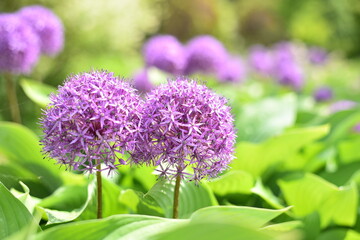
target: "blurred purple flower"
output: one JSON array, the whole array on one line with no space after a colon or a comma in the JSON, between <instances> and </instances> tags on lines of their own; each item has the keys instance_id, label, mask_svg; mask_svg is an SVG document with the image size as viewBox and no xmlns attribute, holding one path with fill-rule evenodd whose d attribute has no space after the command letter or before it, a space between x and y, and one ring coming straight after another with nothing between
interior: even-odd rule
<instances>
[{"instance_id":1,"label":"blurred purple flower","mask_svg":"<svg viewBox=\"0 0 360 240\"><path fill-rule=\"evenodd\" d=\"M354 132L359 133L360 133L360 123L357 123L353 128Z\"/></svg>"},{"instance_id":2,"label":"blurred purple flower","mask_svg":"<svg viewBox=\"0 0 360 240\"><path fill-rule=\"evenodd\" d=\"M333 96L333 92L331 88L327 87L321 87L317 89L316 89L313 95L316 101L318 102L322 102L330 100Z\"/></svg>"},{"instance_id":3,"label":"blurred purple flower","mask_svg":"<svg viewBox=\"0 0 360 240\"><path fill-rule=\"evenodd\" d=\"M135 136L137 132L139 120L139 108L141 101L133 88L127 83L122 81L111 73L103 71L93 71L72 76L67 79L64 85L60 87L57 94L50 97L51 102L46 110L44 110L41 120L41 124L44 132L44 137L41 141L43 146L43 151L51 157L57 160L59 164L64 164L70 169L90 172L106 170L112 171L119 165L125 164L125 161L119 157L118 153L133 150L135 145ZM100 169L102 163L105 167Z\"/></svg>"},{"instance_id":4,"label":"blurred purple flower","mask_svg":"<svg viewBox=\"0 0 360 240\"><path fill-rule=\"evenodd\" d=\"M340 111L348 110L357 106L357 103L353 101L347 100L339 100L341 101L334 102L330 107L330 111L333 113Z\"/></svg>"},{"instance_id":5,"label":"blurred purple flower","mask_svg":"<svg viewBox=\"0 0 360 240\"><path fill-rule=\"evenodd\" d=\"M256 71L261 74L267 75L271 75L273 72L274 59L271 52L267 49L260 45L259 45L252 47L250 50L249 59L249 63L252 68Z\"/></svg>"},{"instance_id":6,"label":"blurred purple flower","mask_svg":"<svg viewBox=\"0 0 360 240\"><path fill-rule=\"evenodd\" d=\"M147 66L153 66L158 68L166 72L174 74L181 74L183 71L186 64L186 54L184 48L180 42L174 37L169 35L158 35L160 36L155 36L150 39L145 43L143 52L145 60Z\"/></svg>"},{"instance_id":7,"label":"blurred purple flower","mask_svg":"<svg viewBox=\"0 0 360 240\"><path fill-rule=\"evenodd\" d=\"M246 69L244 64L241 58L237 57L230 57L223 63L221 67L218 71L218 78L220 82L239 82L245 79L246 75Z\"/></svg>"},{"instance_id":8,"label":"blurred purple flower","mask_svg":"<svg viewBox=\"0 0 360 240\"><path fill-rule=\"evenodd\" d=\"M141 92L147 92L151 91L154 87L154 86L150 81L149 76L148 78L148 73L147 69L144 69L134 75L133 79L134 81L134 87Z\"/></svg>"},{"instance_id":9,"label":"blurred purple flower","mask_svg":"<svg viewBox=\"0 0 360 240\"><path fill-rule=\"evenodd\" d=\"M194 73L199 72L207 74L212 74L217 73L219 69L226 60L228 56L227 52L223 45L218 40L211 36L206 35L202 35L194 38L188 43L186 47L187 55L187 63L184 74L190 74Z\"/></svg>"},{"instance_id":10,"label":"blurred purple flower","mask_svg":"<svg viewBox=\"0 0 360 240\"><path fill-rule=\"evenodd\" d=\"M226 104L226 99L216 94L204 86L200 85L193 81L185 78L179 78L174 81L170 81L166 84L161 85L148 94L143 108L139 139L135 150L132 155L132 162L138 164L152 164L157 166L161 177L172 178L179 176L197 182L206 177L214 177L227 168L233 157L235 138L233 122L234 120L230 112L230 108ZM192 174L186 171L187 166L193 169Z\"/></svg>"},{"instance_id":11,"label":"blurred purple flower","mask_svg":"<svg viewBox=\"0 0 360 240\"><path fill-rule=\"evenodd\" d=\"M301 69L295 62L289 61L281 61L283 62L278 62L275 76L280 84L283 85L288 86L294 89L295 90L300 90L304 84L304 80L303 73Z\"/></svg>"},{"instance_id":12,"label":"blurred purple flower","mask_svg":"<svg viewBox=\"0 0 360 240\"><path fill-rule=\"evenodd\" d=\"M326 61L328 57L328 56L327 52L323 49L318 47L313 47L309 49L309 59L311 63L318 65L324 64Z\"/></svg>"},{"instance_id":13,"label":"blurred purple flower","mask_svg":"<svg viewBox=\"0 0 360 240\"><path fill-rule=\"evenodd\" d=\"M41 52L47 55L53 56L57 54L62 50L64 42L64 33L63 26L61 21L51 10L39 5L34 5L22 8L18 13L33 29L37 33L39 37L40 41Z\"/></svg>"},{"instance_id":14,"label":"blurred purple flower","mask_svg":"<svg viewBox=\"0 0 360 240\"><path fill-rule=\"evenodd\" d=\"M15 74L25 74L30 73L33 67L37 63L39 56L40 52L39 41L38 37L33 31L31 27L21 18L15 14L0 14L0 72L9 72Z\"/></svg>"}]
</instances>

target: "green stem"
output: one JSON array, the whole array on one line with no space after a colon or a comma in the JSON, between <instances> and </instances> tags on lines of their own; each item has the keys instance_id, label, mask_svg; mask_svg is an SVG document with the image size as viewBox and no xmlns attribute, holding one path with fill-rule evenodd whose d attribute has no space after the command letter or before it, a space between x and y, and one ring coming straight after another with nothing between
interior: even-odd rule
<instances>
[{"instance_id":1,"label":"green stem","mask_svg":"<svg viewBox=\"0 0 360 240\"><path fill-rule=\"evenodd\" d=\"M176 181L174 191L173 209L173 218L176 219L178 218L178 214L179 198L180 190L181 176L179 173L176 178Z\"/></svg>"},{"instance_id":2,"label":"green stem","mask_svg":"<svg viewBox=\"0 0 360 240\"><path fill-rule=\"evenodd\" d=\"M102 178L100 168L101 170L100 162L99 165L98 164L97 169L100 170L96 172L97 182L97 218L100 219L102 218Z\"/></svg>"},{"instance_id":3,"label":"green stem","mask_svg":"<svg viewBox=\"0 0 360 240\"><path fill-rule=\"evenodd\" d=\"M16 89L16 85L14 80L11 74L9 73L5 74L4 73L4 77L6 82L6 89L8 101L10 107L11 117L13 121L17 123L21 123L21 119L18 101L17 98Z\"/></svg>"}]
</instances>

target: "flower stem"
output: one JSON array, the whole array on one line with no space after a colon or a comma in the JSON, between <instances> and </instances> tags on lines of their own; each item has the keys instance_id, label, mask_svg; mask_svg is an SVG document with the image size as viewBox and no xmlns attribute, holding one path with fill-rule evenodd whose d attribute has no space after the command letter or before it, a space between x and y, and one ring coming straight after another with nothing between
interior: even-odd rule
<instances>
[{"instance_id":1,"label":"flower stem","mask_svg":"<svg viewBox=\"0 0 360 240\"><path fill-rule=\"evenodd\" d=\"M178 210L179 200L180 186L181 180L181 176L179 173L176 178L176 181L174 191L173 209L173 218L176 219L178 218Z\"/></svg>"},{"instance_id":2,"label":"flower stem","mask_svg":"<svg viewBox=\"0 0 360 240\"><path fill-rule=\"evenodd\" d=\"M97 169L100 170L96 172L97 182L97 218L100 219L102 218L102 178L100 168L101 170L100 162L99 165L98 164Z\"/></svg>"},{"instance_id":3,"label":"flower stem","mask_svg":"<svg viewBox=\"0 0 360 240\"><path fill-rule=\"evenodd\" d=\"M17 123L21 123L21 119L19 107L17 98L16 89L16 85L14 80L11 74L9 73L5 73L4 76L6 83L6 89L8 101L10 107L11 117L13 121Z\"/></svg>"}]
</instances>

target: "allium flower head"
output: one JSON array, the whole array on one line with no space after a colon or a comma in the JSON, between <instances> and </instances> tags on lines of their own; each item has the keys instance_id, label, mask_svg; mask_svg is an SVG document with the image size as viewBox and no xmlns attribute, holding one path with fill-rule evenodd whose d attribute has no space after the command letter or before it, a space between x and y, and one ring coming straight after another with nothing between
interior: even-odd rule
<instances>
[{"instance_id":1,"label":"allium flower head","mask_svg":"<svg viewBox=\"0 0 360 240\"><path fill-rule=\"evenodd\" d=\"M39 44L39 40L37 35L33 31L31 27L21 18L15 14L0 14L0 72L9 72L15 74L30 73L33 67L38 60L40 51Z\"/></svg>"},{"instance_id":2,"label":"allium flower head","mask_svg":"<svg viewBox=\"0 0 360 240\"><path fill-rule=\"evenodd\" d=\"M151 91L154 87L155 86L151 83L149 78L147 69L144 69L134 75L133 79L134 81L134 87L141 92L147 92Z\"/></svg>"},{"instance_id":3,"label":"allium flower head","mask_svg":"<svg viewBox=\"0 0 360 240\"><path fill-rule=\"evenodd\" d=\"M118 165L125 164L124 160L119 158L118 153L133 149L135 144L134 140L137 133L139 118L138 112L141 101L133 88L127 83L122 81L111 73L103 71L93 71L69 77L63 86L60 87L57 94L50 97L51 102L48 107L43 113L41 123L44 133L44 137L42 141L43 146L43 151L48 154L51 158L57 159L58 163L66 165L70 169L86 171L107 170L112 171ZM101 163L104 167L100 169Z\"/></svg>"},{"instance_id":4,"label":"allium flower head","mask_svg":"<svg viewBox=\"0 0 360 240\"><path fill-rule=\"evenodd\" d=\"M252 68L257 72L261 74L267 75L271 75L273 72L274 58L270 50L269 50L262 46L258 45L253 47L252 47L249 54L249 63L251 67Z\"/></svg>"},{"instance_id":5,"label":"allium flower head","mask_svg":"<svg viewBox=\"0 0 360 240\"><path fill-rule=\"evenodd\" d=\"M228 56L227 52L222 43L213 37L205 35L206 36L201 36L194 38L188 43L186 48L187 54L187 65L185 70L185 74L191 74L197 72L209 74L216 73L221 66L226 60Z\"/></svg>"},{"instance_id":6,"label":"allium flower head","mask_svg":"<svg viewBox=\"0 0 360 240\"><path fill-rule=\"evenodd\" d=\"M180 42L174 37L170 35L160 35L151 38L145 43L143 52L145 60L147 66L151 66L156 67L166 72L174 74L180 74L183 72L186 62L186 56L184 48Z\"/></svg>"},{"instance_id":7,"label":"allium flower head","mask_svg":"<svg viewBox=\"0 0 360 240\"><path fill-rule=\"evenodd\" d=\"M62 50L64 42L64 32L62 23L60 19L50 10L42 6L34 5L22 8L18 13L33 29L37 33L39 37L40 41L41 52L45 54L52 56L58 54Z\"/></svg>"},{"instance_id":8,"label":"allium flower head","mask_svg":"<svg viewBox=\"0 0 360 240\"><path fill-rule=\"evenodd\" d=\"M229 162L233 159L233 148L235 141L235 136L233 122L233 118L230 112L230 107L226 105L226 99L216 94L204 86L198 84L191 80L179 78L174 81L170 81L166 84L161 85L148 94L147 99L143 107L139 139L132 157L133 163L141 163L157 165L161 176L169 178L173 178L177 176L191 180L198 181L205 177L215 177L228 166ZM192 173L187 172L188 169L192 169Z\"/></svg>"},{"instance_id":9,"label":"allium flower head","mask_svg":"<svg viewBox=\"0 0 360 240\"><path fill-rule=\"evenodd\" d=\"M246 68L242 60L238 57L231 57L225 61L219 69L217 74L218 76L219 81L224 82L239 82L245 79L246 75Z\"/></svg>"},{"instance_id":10,"label":"allium flower head","mask_svg":"<svg viewBox=\"0 0 360 240\"><path fill-rule=\"evenodd\" d=\"M280 84L291 87L295 90L300 90L302 87L304 83L304 78L302 70L298 64L292 61L281 61L283 62L278 62L276 71L275 76Z\"/></svg>"},{"instance_id":11,"label":"allium flower head","mask_svg":"<svg viewBox=\"0 0 360 240\"><path fill-rule=\"evenodd\" d=\"M328 53L323 49L319 47L313 47L309 49L309 59L311 63L318 65L324 64L327 61L328 57Z\"/></svg>"},{"instance_id":12,"label":"allium flower head","mask_svg":"<svg viewBox=\"0 0 360 240\"><path fill-rule=\"evenodd\" d=\"M321 87L317 89L316 89L314 93L314 97L317 102L324 102L329 100L332 99L333 95L333 92L331 88L327 87Z\"/></svg>"}]
</instances>

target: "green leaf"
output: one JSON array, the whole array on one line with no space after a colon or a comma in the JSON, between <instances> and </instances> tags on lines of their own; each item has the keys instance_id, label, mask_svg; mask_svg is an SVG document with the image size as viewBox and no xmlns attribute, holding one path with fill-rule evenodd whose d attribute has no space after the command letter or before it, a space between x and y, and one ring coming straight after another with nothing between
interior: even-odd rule
<instances>
[{"instance_id":1,"label":"green leaf","mask_svg":"<svg viewBox=\"0 0 360 240\"><path fill-rule=\"evenodd\" d=\"M46 107L49 103L50 102L49 97L50 94L56 92L56 88L38 81L36 81L28 79L21 79L20 81L20 85L24 91L25 93L30 99L41 107Z\"/></svg>"},{"instance_id":2,"label":"green leaf","mask_svg":"<svg viewBox=\"0 0 360 240\"><path fill-rule=\"evenodd\" d=\"M10 168L15 167L23 172L29 174L22 177L26 177L32 176L32 180L41 183L46 190L50 193L59 187L62 182L59 176L59 172L61 172L58 167L53 164L55 163L44 159L42 155L38 137L34 133L24 126L15 123L5 122L0 122L0 155L4 155L4 158L0 165L9 166ZM23 176L15 176L15 178Z\"/></svg>"},{"instance_id":3,"label":"green leaf","mask_svg":"<svg viewBox=\"0 0 360 240\"><path fill-rule=\"evenodd\" d=\"M353 230L341 229L333 229L326 231L321 234L320 235L317 239L318 240L330 240L328 239L335 240L360 240L360 234L357 232Z\"/></svg>"},{"instance_id":4,"label":"green leaf","mask_svg":"<svg viewBox=\"0 0 360 240\"><path fill-rule=\"evenodd\" d=\"M356 215L358 199L358 194L356 185L352 184L349 186L339 188L334 185L315 175L308 173L307 174L294 176L291 178L279 180L279 185L285 199L288 204L294 206L293 211L298 217L303 217L316 211L319 213L321 221L321 226L324 227L333 223L335 224L347 226L353 226L356 221Z\"/></svg>"},{"instance_id":5,"label":"green leaf","mask_svg":"<svg viewBox=\"0 0 360 240\"><path fill-rule=\"evenodd\" d=\"M255 185L251 190L253 193L259 196L263 199L271 206L277 209L280 209L285 207L281 204L281 203L278 197L275 196L270 189L264 186L260 178L258 178Z\"/></svg>"},{"instance_id":6,"label":"green leaf","mask_svg":"<svg viewBox=\"0 0 360 240\"><path fill-rule=\"evenodd\" d=\"M257 102L241 106L241 109L234 109L235 112L238 111L236 115L236 126L238 130L237 134L239 142L240 141L260 142L270 137L280 133L287 127L291 126L295 122L296 106L296 98L294 94L289 94L282 97L264 99Z\"/></svg>"},{"instance_id":7,"label":"green leaf","mask_svg":"<svg viewBox=\"0 0 360 240\"><path fill-rule=\"evenodd\" d=\"M238 170L234 170L228 172L212 181L207 182L207 185L213 190L216 195L223 196L229 194L239 193L246 194L251 194L251 190L254 185L254 180L251 174L248 173L243 171Z\"/></svg>"},{"instance_id":8,"label":"green leaf","mask_svg":"<svg viewBox=\"0 0 360 240\"><path fill-rule=\"evenodd\" d=\"M231 165L233 169L245 171L252 174L255 178L261 175L267 170L271 168L270 167L285 161L293 161L291 157L298 153L300 149L307 145L324 136L329 132L329 126L325 125L323 126L291 129L278 136L272 138L261 144L255 144L244 142L238 143L235 154L237 158L233 161Z\"/></svg>"},{"instance_id":9,"label":"green leaf","mask_svg":"<svg viewBox=\"0 0 360 240\"><path fill-rule=\"evenodd\" d=\"M255 228L259 228L263 226L276 217L285 212L289 210L292 207L289 207L277 210L269 209L258 208L248 207L226 206L215 206L203 208L197 211L191 215L191 222L200 222L209 221L213 222L234 223L238 224L242 226L246 226Z\"/></svg>"},{"instance_id":10,"label":"green leaf","mask_svg":"<svg viewBox=\"0 0 360 240\"><path fill-rule=\"evenodd\" d=\"M33 217L24 205L17 198L13 196L7 188L0 182L0 227L0 239L3 239L21 230L25 226L29 224L33 221Z\"/></svg>"},{"instance_id":11,"label":"green leaf","mask_svg":"<svg viewBox=\"0 0 360 240\"><path fill-rule=\"evenodd\" d=\"M359 149L360 143L360 139L358 136L357 138L344 141L340 142L338 148L339 156L341 160L342 163L350 163L355 161L359 161L360 157L360 151L358 151Z\"/></svg>"},{"instance_id":12,"label":"green leaf","mask_svg":"<svg viewBox=\"0 0 360 240\"><path fill-rule=\"evenodd\" d=\"M49 229L39 234L34 238L37 240L48 239L57 240L80 239L94 240L127 239L149 239L149 237L163 231L170 229L175 225L180 226L188 221L184 220L178 220L168 219L150 216L122 214L124 215L116 215L102 219L90 220L60 225Z\"/></svg>"}]
</instances>

